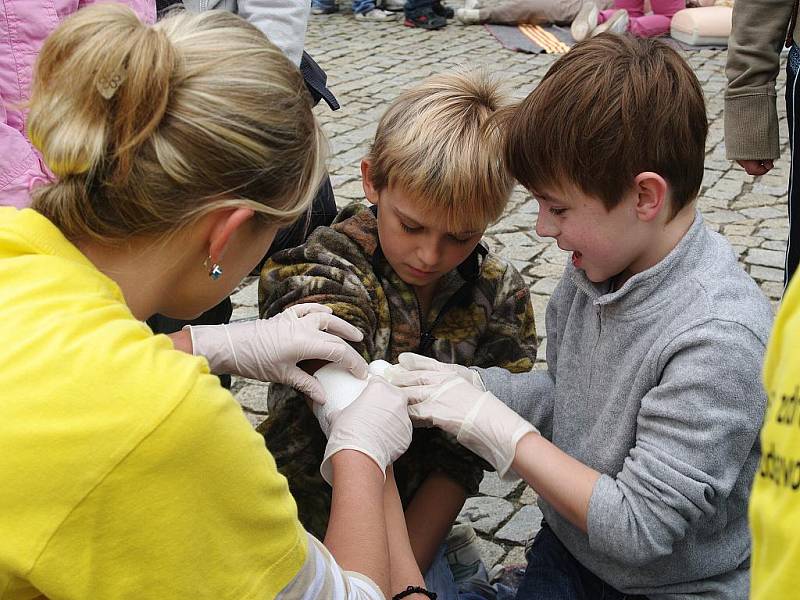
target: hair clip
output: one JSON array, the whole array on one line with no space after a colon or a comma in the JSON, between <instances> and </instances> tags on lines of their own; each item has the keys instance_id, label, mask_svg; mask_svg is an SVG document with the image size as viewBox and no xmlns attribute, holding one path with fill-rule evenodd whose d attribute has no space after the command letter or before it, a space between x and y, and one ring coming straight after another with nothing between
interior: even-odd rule
<instances>
[{"instance_id":1,"label":"hair clip","mask_svg":"<svg viewBox=\"0 0 800 600\"><path fill-rule=\"evenodd\" d=\"M108 77L103 77L99 78L96 85L99 92L107 101L112 98L118 89L124 82L126 78L126 72L124 66Z\"/></svg>"}]
</instances>

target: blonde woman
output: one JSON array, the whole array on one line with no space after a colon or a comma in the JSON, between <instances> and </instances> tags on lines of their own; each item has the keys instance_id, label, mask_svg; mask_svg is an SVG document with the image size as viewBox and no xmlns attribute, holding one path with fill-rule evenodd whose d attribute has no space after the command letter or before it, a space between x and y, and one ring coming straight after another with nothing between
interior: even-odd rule
<instances>
[{"instance_id":1,"label":"blonde woman","mask_svg":"<svg viewBox=\"0 0 800 600\"><path fill-rule=\"evenodd\" d=\"M355 341L362 334L316 305L296 306L270 320L180 332L173 344L166 336L154 336L141 321L156 312L189 319L223 299L263 255L278 227L302 214L320 178L324 144L299 72L261 33L236 16L224 12L174 16L152 27L143 25L129 9L107 3L82 10L59 27L45 43L37 64L28 123L31 139L59 180L37 189L31 209L0 208L0 317L4 323L0 367L0 598L39 598L380 598L392 588L420 582L404 530L385 526L403 516L388 465L407 448L412 435L404 398L379 379L332 422L327 457L333 470L334 504L325 546L302 531L284 479L235 402L208 371L221 369L295 385L322 401L321 392L295 365L302 359L339 361L357 375L366 375L366 365L335 333ZM176 350L177 346L208 356L208 361Z\"/></svg>"}]
</instances>

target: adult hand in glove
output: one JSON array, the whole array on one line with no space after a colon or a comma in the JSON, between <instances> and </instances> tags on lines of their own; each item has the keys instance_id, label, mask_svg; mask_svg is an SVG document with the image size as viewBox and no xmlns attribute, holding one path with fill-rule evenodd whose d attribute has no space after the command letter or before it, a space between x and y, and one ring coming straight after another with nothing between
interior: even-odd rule
<instances>
[{"instance_id":1,"label":"adult hand in glove","mask_svg":"<svg viewBox=\"0 0 800 600\"><path fill-rule=\"evenodd\" d=\"M409 401L408 412L414 424L426 427L437 427L455 436L458 442L493 465L501 477L516 478L509 470L514 459L518 442L527 433L538 432L535 427L505 405L493 395L455 371L445 372L441 370L427 371L410 371L394 366L386 371L387 378L393 385L401 386Z\"/></svg>"},{"instance_id":2,"label":"adult hand in glove","mask_svg":"<svg viewBox=\"0 0 800 600\"><path fill-rule=\"evenodd\" d=\"M360 378L366 378L368 370L367 362L344 340L359 341L364 337L358 329L332 314L331 308L318 304L308 303L292 306L272 318L239 322L226 325L186 326L190 331L193 354L205 356L213 373L229 373L263 381L290 385L319 403L325 402L325 394L318 381L297 366L297 362L314 359L338 363Z\"/></svg>"},{"instance_id":3,"label":"adult hand in glove","mask_svg":"<svg viewBox=\"0 0 800 600\"><path fill-rule=\"evenodd\" d=\"M381 377L373 376L364 390L355 401L331 417L331 425L328 435L328 441L320 470L323 477L330 485L333 481L332 474L331 457L339 451L347 449L356 450L370 457L380 468L382 472L406 451L411 442L413 429L407 410L407 401L402 391L388 383Z\"/></svg>"}]
</instances>

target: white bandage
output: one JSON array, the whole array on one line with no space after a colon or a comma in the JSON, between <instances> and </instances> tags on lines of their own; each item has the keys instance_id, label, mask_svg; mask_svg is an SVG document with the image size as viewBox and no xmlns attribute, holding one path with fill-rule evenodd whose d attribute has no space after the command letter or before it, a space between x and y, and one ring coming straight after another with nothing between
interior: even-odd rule
<instances>
[{"instance_id":1,"label":"white bandage","mask_svg":"<svg viewBox=\"0 0 800 600\"><path fill-rule=\"evenodd\" d=\"M330 363L316 371L314 376L321 384L325 392L326 400L324 404L313 403L312 410L326 433L329 429L331 424L330 417L335 413L342 410L351 404L361 393L365 388L371 376L375 375L382 376L385 371L391 364L383 360L376 360L369 364L369 376L365 379L360 379L356 377L348 370L334 363Z\"/></svg>"}]
</instances>

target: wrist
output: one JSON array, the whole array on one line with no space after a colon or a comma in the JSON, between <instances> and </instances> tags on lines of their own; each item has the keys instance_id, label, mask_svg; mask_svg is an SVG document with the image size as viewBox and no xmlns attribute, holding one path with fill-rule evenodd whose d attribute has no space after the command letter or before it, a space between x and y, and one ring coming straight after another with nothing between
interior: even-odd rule
<instances>
[{"instance_id":1,"label":"wrist","mask_svg":"<svg viewBox=\"0 0 800 600\"><path fill-rule=\"evenodd\" d=\"M336 452L329 459L331 464L333 485L352 478L358 478L363 477L370 481L373 479L383 486L385 481L384 471L375 460L363 452L356 449L345 448Z\"/></svg>"},{"instance_id":2,"label":"wrist","mask_svg":"<svg viewBox=\"0 0 800 600\"><path fill-rule=\"evenodd\" d=\"M190 330L190 326L185 326L184 328L174 333L168 334L168 336L172 341L175 349L189 354L193 354L193 345Z\"/></svg>"}]
</instances>

